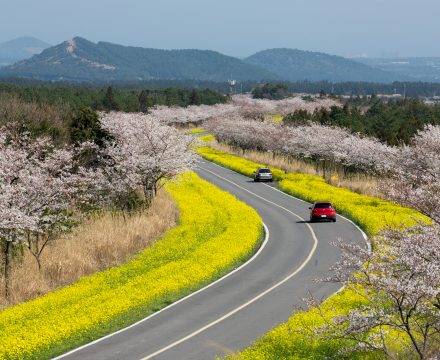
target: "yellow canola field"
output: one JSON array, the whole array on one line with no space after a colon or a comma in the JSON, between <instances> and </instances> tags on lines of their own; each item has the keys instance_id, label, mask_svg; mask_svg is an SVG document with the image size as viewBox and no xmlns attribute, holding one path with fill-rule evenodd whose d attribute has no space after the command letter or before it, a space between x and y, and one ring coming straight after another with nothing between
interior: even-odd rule
<instances>
[{"instance_id":1,"label":"yellow canola field","mask_svg":"<svg viewBox=\"0 0 440 360\"><path fill-rule=\"evenodd\" d=\"M244 261L256 250L262 238L262 222L255 211L231 195L200 179L194 174L187 174L179 180L168 184L167 188L177 202L180 210L180 221L177 227L167 232L161 240L142 252L126 264L83 278L79 282L26 303L11 307L0 312L0 359L46 358L91 340L145 316L170 302L191 292L223 274Z\"/></svg>"},{"instance_id":2,"label":"yellow canola field","mask_svg":"<svg viewBox=\"0 0 440 360\"><path fill-rule=\"evenodd\" d=\"M202 133L207 131L199 127L196 128L192 129L189 132L188 130L188 134L197 134Z\"/></svg>"},{"instance_id":3,"label":"yellow canola field","mask_svg":"<svg viewBox=\"0 0 440 360\"><path fill-rule=\"evenodd\" d=\"M204 142L209 142L214 140L216 138L212 135L203 135L205 136L200 136L199 139Z\"/></svg>"}]
</instances>

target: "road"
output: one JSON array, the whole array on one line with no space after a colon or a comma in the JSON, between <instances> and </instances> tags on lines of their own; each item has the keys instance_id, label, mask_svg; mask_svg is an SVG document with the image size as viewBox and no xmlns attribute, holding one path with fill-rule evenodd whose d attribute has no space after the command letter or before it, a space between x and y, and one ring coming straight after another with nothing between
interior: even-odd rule
<instances>
[{"instance_id":1,"label":"road","mask_svg":"<svg viewBox=\"0 0 440 360\"><path fill-rule=\"evenodd\" d=\"M212 359L245 348L272 328L286 321L297 306L304 306L302 299L311 293L317 298L327 297L339 289L340 285L313 281L328 276L330 267L338 260L341 252L330 243L341 237L346 242L364 243L363 233L350 222L338 216L336 223L324 222L309 224L306 220L309 212L307 203L293 198L279 191L271 184L255 183L246 177L203 160L196 172L203 178L234 195L255 209L262 218L269 232L267 240L259 253L241 269L209 287L125 330L62 356L63 359L144 359Z\"/></svg>"}]
</instances>

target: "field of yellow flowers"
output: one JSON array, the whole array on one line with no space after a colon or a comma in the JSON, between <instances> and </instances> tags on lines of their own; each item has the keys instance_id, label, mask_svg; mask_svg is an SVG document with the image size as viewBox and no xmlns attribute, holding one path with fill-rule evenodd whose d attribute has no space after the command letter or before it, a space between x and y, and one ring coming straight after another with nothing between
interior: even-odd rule
<instances>
[{"instance_id":1,"label":"field of yellow flowers","mask_svg":"<svg viewBox=\"0 0 440 360\"><path fill-rule=\"evenodd\" d=\"M337 314L347 314L349 310L366 300L347 288L324 302L319 313L317 309L294 313L286 323L272 330L253 345L237 355L231 356L230 359L315 359L335 358L342 347L347 340L329 340L325 341L313 336L313 328L324 324L324 319L328 319ZM333 186L326 183L324 179L317 176L295 173L287 174L279 169L271 168L274 178L279 181L280 189L285 192L294 196L310 202L323 201L329 201L333 202L338 212L346 216L355 222L369 235L374 235L382 228L387 226L394 227L404 225L413 225L417 219L428 220L414 210L376 198L360 195L346 189ZM266 164L260 164L206 147L199 147L197 152L206 159L251 177L255 169ZM359 353L355 355L350 354L350 358L375 359L381 356L377 353L371 354ZM393 343L397 351L399 334L393 332Z\"/></svg>"},{"instance_id":2,"label":"field of yellow flowers","mask_svg":"<svg viewBox=\"0 0 440 360\"><path fill-rule=\"evenodd\" d=\"M232 196L202 180L194 174L187 174L179 180L167 185L167 189L176 200L180 210L179 225L165 234L163 238L125 264L84 278L72 285L46 295L32 301L8 308L0 313L0 359L48 358L134 322L199 288L243 262L256 250L262 237L262 222L256 212Z\"/></svg>"},{"instance_id":3,"label":"field of yellow flowers","mask_svg":"<svg viewBox=\"0 0 440 360\"><path fill-rule=\"evenodd\" d=\"M214 140L216 138L212 135L203 135L205 136L200 136L199 139L200 140L204 142L209 142Z\"/></svg>"}]
</instances>

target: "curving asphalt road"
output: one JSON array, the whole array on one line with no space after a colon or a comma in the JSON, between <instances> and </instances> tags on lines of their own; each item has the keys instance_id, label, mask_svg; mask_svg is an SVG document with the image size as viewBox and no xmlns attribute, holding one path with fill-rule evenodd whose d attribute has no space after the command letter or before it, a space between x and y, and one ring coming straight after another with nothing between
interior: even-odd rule
<instances>
[{"instance_id":1,"label":"curving asphalt road","mask_svg":"<svg viewBox=\"0 0 440 360\"><path fill-rule=\"evenodd\" d=\"M196 171L202 178L231 193L257 210L269 230L267 241L257 256L238 271L209 287L125 330L59 357L66 359L168 359L210 359L243 349L272 328L287 320L295 307L303 305L302 299L311 293L317 298L325 298L339 289L337 284L314 282L318 278L327 277L329 268L339 259L340 251L329 244L340 237L346 242L365 242L364 237L360 230L350 222L338 216L337 223L326 222L310 224L303 219L308 219L308 204L280 192L271 184L255 183L245 176L203 160Z\"/></svg>"}]
</instances>

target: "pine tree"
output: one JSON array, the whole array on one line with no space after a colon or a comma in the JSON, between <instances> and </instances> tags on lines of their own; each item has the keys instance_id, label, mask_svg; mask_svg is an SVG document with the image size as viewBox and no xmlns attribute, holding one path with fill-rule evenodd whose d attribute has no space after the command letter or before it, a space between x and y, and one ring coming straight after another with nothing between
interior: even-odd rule
<instances>
[{"instance_id":1,"label":"pine tree","mask_svg":"<svg viewBox=\"0 0 440 360\"><path fill-rule=\"evenodd\" d=\"M103 104L104 108L108 111L120 111L121 109L120 105L118 103L115 98L115 96L113 90L111 86L110 85L107 89L106 93L103 100Z\"/></svg>"}]
</instances>

